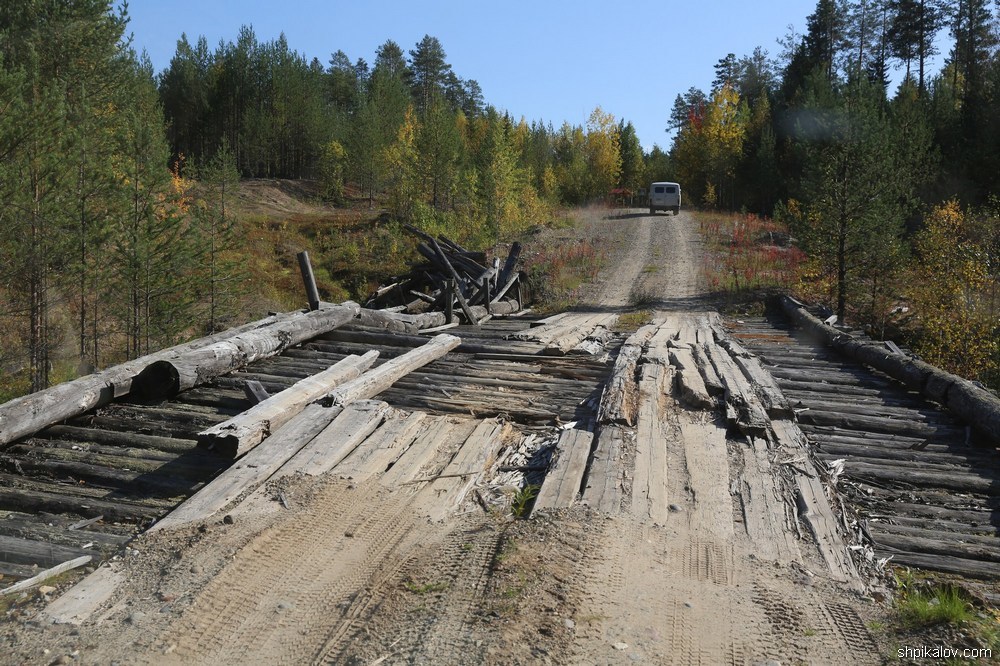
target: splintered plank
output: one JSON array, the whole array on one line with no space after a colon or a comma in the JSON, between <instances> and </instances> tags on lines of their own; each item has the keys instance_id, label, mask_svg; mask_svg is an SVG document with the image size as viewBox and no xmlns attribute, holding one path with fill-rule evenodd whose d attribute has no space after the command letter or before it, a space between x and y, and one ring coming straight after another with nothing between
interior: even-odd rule
<instances>
[{"instance_id":1,"label":"splintered plank","mask_svg":"<svg viewBox=\"0 0 1000 666\"><path fill-rule=\"evenodd\" d=\"M620 349L611 373L603 389L598 412L598 423L616 423L624 425L635 425L638 386L636 380L636 366L641 355L643 346L657 330L654 326L648 325L641 328L629 337Z\"/></svg>"},{"instance_id":2,"label":"splintered plank","mask_svg":"<svg viewBox=\"0 0 1000 666\"><path fill-rule=\"evenodd\" d=\"M389 415L384 423L370 436L366 439L335 468L335 473L342 477L362 481L382 472L389 468L415 440L426 415L424 412L414 412L407 415L399 414Z\"/></svg>"},{"instance_id":3,"label":"splintered plank","mask_svg":"<svg viewBox=\"0 0 1000 666\"><path fill-rule=\"evenodd\" d=\"M548 342L542 353L545 355L564 356L585 340L599 327L611 327L617 319L617 314L603 314L591 315L583 319L561 331Z\"/></svg>"},{"instance_id":4,"label":"splintered plank","mask_svg":"<svg viewBox=\"0 0 1000 666\"><path fill-rule=\"evenodd\" d=\"M850 583L857 588L862 587L857 569L838 530L838 522L828 500L818 474L807 455L807 443L805 437L792 421L780 420L772 423L775 449L801 454L790 467L794 474L798 499L799 516L804 520L814 538L817 547L832 577L837 581Z\"/></svg>"},{"instance_id":5,"label":"splintered plank","mask_svg":"<svg viewBox=\"0 0 1000 666\"><path fill-rule=\"evenodd\" d=\"M429 519L434 522L443 520L458 509L467 494L494 461L505 434L510 427L494 418L481 421L453 458L438 477L421 491L419 501L425 508Z\"/></svg>"},{"instance_id":6,"label":"splintered plank","mask_svg":"<svg viewBox=\"0 0 1000 666\"><path fill-rule=\"evenodd\" d=\"M332 469L349 454L382 423L389 408L387 403L380 401L361 400L347 405L341 414L283 465L277 474L283 476L300 473L312 476L318 476Z\"/></svg>"},{"instance_id":7,"label":"splintered plank","mask_svg":"<svg viewBox=\"0 0 1000 666\"><path fill-rule=\"evenodd\" d=\"M666 483L667 473L667 440L663 432L663 420L659 404L659 399L672 374L668 369L656 364L646 364L644 368L639 390L640 400L637 424L636 459L632 490L632 501L631 508L633 513L656 524L664 525L669 512Z\"/></svg>"},{"instance_id":8,"label":"splintered plank","mask_svg":"<svg viewBox=\"0 0 1000 666\"><path fill-rule=\"evenodd\" d=\"M780 478L771 467L766 440L762 438L750 437L750 445L741 449L744 461L743 473L738 482L738 493L741 504L746 533L753 542L760 557L778 561L789 561L798 558L798 550L788 530L787 512L789 508L784 499Z\"/></svg>"},{"instance_id":9,"label":"splintered plank","mask_svg":"<svg viewBox=\"0 0 1000 666\"><path fill-rule=\"evenodd\" d=\"M744 434L761 434L766 431L769 419L764 409L749 383L726 351L717 345L709 345L705 347L707 354L726 389L725 396L726 417L729 424L738 427Z\"/></svg>"},{"instance_id":10,"label":"splintered plank","mask_svg":"<svg viewBox=\"0 0 1000 666\"><path fill-rule=\"evenodd\" d=\"M670 314L664 322L660 324L647 343L645 356L649 361L665 365L669 363L669 347L675 343L679 330L680 323L677 315Z\"/></svg>"},{"instance_id":11,"label":"splintered plank","mask_svg":"<svg viewBox=\"0 0 1000 666\"><path fill-rule=\"evenodd\" d=\"M244 456L152 527L150 531L179 526L207 518L234 500L241 494L267 480L290 458L305 446L344 410L340 407L327 408L317 404L311 404L263 442Z\"/></svg>"},{"instance_id":12,"label":"splintered plank","mask_svg":"<svg viewBox=\"0 0 1000 666\"><path fill-rule=\"evenodd\" d=\"M593 508L604 513L619 513L623 495L623 478L624 470L620 459L624 444L625 430L617 425L610 424L600 427L583 498L584 502Z\"/></svg>"},{"instance_id":13,"label":"splintered plank","mask_svg":"<svg viewBox=\"0 0 1000 666\"><path fill-rule=\"evenodd\" d=\"M692 348L677 348L669 350L670 362L676 369L676 374L681 402L694 409L714 409L716 402L710 395L701 373L698 368Z\"/></svg>"},{"instance_id":14,"label":"splintered plank","mask_svg":"<svg viewBox=\"0 0 1000 666\"><path fill-rule=\"evenodd\" d=\"M724 348L752 386L768 416L772 418L788 418L793 416L793 410L771 374L765 370L756 356L752 354L736 341L726 336L724 331L720 328L716 330L719 337L719 345Z\"/></svg>"},{"instance_id":15,"label":"splintered plank","mask_svg":"<svg viewBox=\"0 0 1000 666\"><path fill-rule=\"evenodd\" d=\"M571 506L580 492L588 458L594 438L594 433L589 430L572 428L562 431L556 444L556 455L554 463L547 473L534 504L534 511L550 509L567 508Z\"/></svg>"}]
</instances>

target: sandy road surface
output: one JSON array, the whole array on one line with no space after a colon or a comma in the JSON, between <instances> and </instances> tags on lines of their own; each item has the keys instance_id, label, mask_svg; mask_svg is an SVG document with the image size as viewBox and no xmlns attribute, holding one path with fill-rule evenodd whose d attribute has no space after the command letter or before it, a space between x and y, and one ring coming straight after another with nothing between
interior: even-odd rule
<instances>
[{"instance_id":1,"label":"sandy road surface","mask_svg":"<svg viewBox=\"0 0 1000 666\"><path fill-rule=\"evenodd\" d=\"M435 524L425 518L438 500L424 486L322 477L287 481L281 490L290 507L279 506L275 488L265 488L231 513L232 520L140 537L126 558L130 574L121 590L94 620L78 627L38 623L21 631L12 663L49 663L70 654L81 663L263 664L674 663L680 664L873 663L878 657L862 618L872 610L851 585L828 576L807 535L794 525L794 500L775 482L752 442L730 435L711 412L689 410L674 400L666 374L652 371L640 383L644 406L637 427L627 434L620 462L630 493L609 513L582 506L522 521L474 507ZM581 300L581 309L614 310L626 307L638 292L653 306L655 320L680 329L703 323L708 304L699 288L700 243L691 216L648 215L632 210L607 219L603 213L586 214L577 228L554 233L590 238L608 248L608 265Z\"/></svg>"}]
</instances>

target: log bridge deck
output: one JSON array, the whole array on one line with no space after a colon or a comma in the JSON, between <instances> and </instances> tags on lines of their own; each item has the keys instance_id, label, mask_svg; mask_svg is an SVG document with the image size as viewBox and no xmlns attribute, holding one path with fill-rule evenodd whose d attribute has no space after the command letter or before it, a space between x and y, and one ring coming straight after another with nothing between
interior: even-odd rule
<instances>
[{"instance_id":1,"label":"log bridge deck","mask_svg":"<svg viewBox=\"0 0 1000 666\"><path fill-rule=\"evenodd\" d=\"M233 468L233 459L198 445L198 435L244 412L255 404L246 387L251 380L273 395L348 358L378 351L375 369L427 344L431 336L398 334L338 326L302 343L164 399L140 400L125 397L0 446L0 591L41 571L85 555L92 557L91 567L120 552L133 537ZM555 429L557 423L593 420L600 396L601 385L609 370L607 354L590 355L606 345L612 354L617 346L607 329L614 317L586 315L588 330L573 330L556 316L550 325L534 316L491 320L480 325L455 327L462 342L446 355L404 375L376 397L341 415L345 423L364 411L376 414L370 444L392 433L425 437L432 445L455 449L474 434L475 423L508 422L525 435ZM384 454L350 464L381 462L383 468L396 458Z\"/></svg>"},{"instance_id":2,"label":"log bridge deck","mask_svg":"<svg viewBox=\"0 0 1000 666\"><path fill-rule=\"evenodd\" d=\"M741 469L757 472L719 491L745 512L738 526L781 558L800 549L770 516L755 514L740 493L759 496L762 487L777 497L790 488L799 509L775 505L782 520L805 523L833 576L845 581L858 577L845 544L859 535L874 542L875 553L899 563L983 580L987 594L1000 576L1000 487L995 449L984 437L895 381L844 358L796 330L783 316L729 322L730 335L715 315L686 318L643 328L623 342L610 332L614 316L596 313L571 313L548 318L510 317L449 329L461 339L435 359L402 372L391 384L311 406L270 435L289 450L279 457L263 444L236 461L199 445L197 436L251 409L248 381L276 395L338 362L380 353L371 375L425 346L428 336L392 334L338 324L272 355L159 400L122 398L0 446L0 587L88 554L95 564L115 554L142 529L215 517L242 492L275 474L327 472L381 478L383 484L433 486L436 500L427 504L428 518L441 519L456 509L475 483L497 465L501 452L537 435L558 439L535 508L548 511L584 502L599 511L639 513L661 524L674 500L670 484L660 478L670 447L686 446L663 433L662 395L673 394L690 408L718 414L697 436L739 432ZM837 485L824 489L813 466L845 460ZM862 520L847 524L830 512L827 494L854 507ZM716 463L687 451L691 482L716 483L698 472ZM778 459L798 451L794 466Z\"/></svg>"},{"instance_id":3,"label":"log bridge deck","mask_svg":"<svg viewBox=\"0 0 1000 666\"><path fill-rule=\"evenodd\" d=\"M837 486L840 495L856 512L858 521L854 527L873 543L875 555L898 564L983 580L982 591L995 602L996 582L1000 577L1000 465L996 440L962 421L902 382L838 353L792 322L784 312L776 310L761 318L747 318L731 323L733 334L762 360L795 411L798 425L808 438L818 459L842 469ZM899 352L886 348L887 355Z\"/></svg>"}]
</instances>

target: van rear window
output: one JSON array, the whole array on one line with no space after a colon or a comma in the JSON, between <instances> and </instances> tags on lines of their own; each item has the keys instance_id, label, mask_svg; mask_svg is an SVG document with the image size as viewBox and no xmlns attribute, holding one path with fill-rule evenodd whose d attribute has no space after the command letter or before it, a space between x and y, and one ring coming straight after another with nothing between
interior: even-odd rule
<instances>
[{"instance_id":1,"label":"van rear window","mask_svg":"<svg viewBox=\"0 0 1000 666\"><path fill-rule=\"evenodd\" d=\"M657 194L663 194L666 192L666 188L662 186L656 186L658 187L654 187L654 193Z\"/></svg>"},{"instance_id":2,"label":"van rear window","mask_svg":"<svg viewBox=\"0 0 1000 666\"><path fill-rule=\"evenodd\" d=\"M675 194L677 189L673 186L667 186L665 189L665 193L670 194Z\"/></svg>"}]
</instances>

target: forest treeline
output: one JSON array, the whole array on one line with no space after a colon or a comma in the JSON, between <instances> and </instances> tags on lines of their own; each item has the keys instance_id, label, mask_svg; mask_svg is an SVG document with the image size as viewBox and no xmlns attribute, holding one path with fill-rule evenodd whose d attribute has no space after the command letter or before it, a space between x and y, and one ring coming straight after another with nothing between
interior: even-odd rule
<instances>
[{"instance_id":1,"label":"forest treeline","mask_svg":"<svg viewBox=\"0 0 1000 666\"><path fill-rule=\"evenodd\" d=\"M694 87L677 97L671 113L671 128L677 131L670 153L673 171L684 186L689 200L708 206L771 216L786 223L809 258L797 288L810 298L827 302L840 317L880 335L888 328L905 335L926 359L972 378L1000 383L1000 100L1000 3L989 0L819 0L801 35L792 33L781 40L784 51L774 60L761 48L740 58L731 53L717 61L715 78L707 92ZM940 71L932 71L930 62L942 61ZM902 82L890 86L892 74Z\"/></svg>"},{"instance_id":2,"label":"forest treeline","mask_svg":"<svg viewBox=\"0 0 1000 666\"><path fill-rule=\"evenodd\" d=\"M106 0L12 0L0 6L0 393L10 396L233 324L266 280L251 274L253 244L251 227L233 215L234 191L241 177L315 179L325 199L340 204L349 183L356 206L365 197L378 209L387 208L392 219L489 243L547 219L555 206L599 199L619 183L635 188L650 177L667 177L667 156L660 150L644 156L632 125L596 108L585 125L517 121L487 103L477 81L456 75L439 40L428 35L408 51L390 40L378 47L372 65L335 50L326 64L294 51L283 37L261 42L249 26L211 50L203 37L191 42L182 35L169 66L159 74L129 43L127 9Z\"/></svg>"},{"instance_id":3,"label":"forest treeline","mask_svg":"<svg viewBox=\"0 0 1000 666\"><path fill-rule=\"evenodd\" d=\"M516 119L490 105L477 81L454 72L438 39L428 35L407 50L390 39L376 48L371 62L332 48L327 63L298 53L282 37L261 41L250 26L212 48L204 38L180 37L171 63L160 73L129 42L127 13L109 0L11 0L0 4L0 367L4 395L42 388L53 381L227 326L262 302L259 268L260 234L232 213L240 177L310 179L328 202L372 207L382 226L408 222L435 232L457 233L479 245L510 237L550 217L557 207L603 200L613 188L637 190L654 179L679 180L688 202L773 216L787 223L809 257L798 288L877 332L900 321L929 360L983 379L1000 364L997 336L1000 206L1000 75L996 7L987 0L819 0L803 34L785 36L783 53L773 59L764 51L722 58L708 92L692 88L662 113L675 133L670 149L643 152L632 124L596 108L583 125ZM947 46L940 71L930 71L942 35ZM903 84L889 88L890 72L904 71Z\"/></svg>"}]
</instances>

